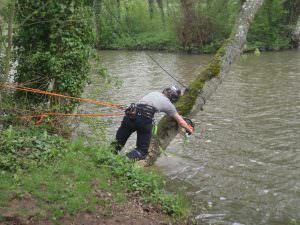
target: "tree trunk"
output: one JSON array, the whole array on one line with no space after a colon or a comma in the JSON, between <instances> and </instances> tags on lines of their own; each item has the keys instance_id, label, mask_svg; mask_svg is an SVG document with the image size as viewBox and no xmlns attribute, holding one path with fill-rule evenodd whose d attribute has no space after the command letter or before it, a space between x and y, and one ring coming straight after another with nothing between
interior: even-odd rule
<instances>
[{"instance_id":1,"label":"tree trunk","mask_svg":"<svg viewBox=\"0 0 300 225\"><path fill-rule=\"evenodd\" d=\"M153 19L154 11L154 0L148 0L149 9L149 13L150 19Z\"/></svg>"},{"instance_id":2,"label":"tree trunk","mask_svg":"<svg viewBox=\"0 0 300 225\"><path fill-rule=\"evenodd\" d=\"M207 67L197 76L195 80L191 82L188 88L180 99L176 106L179 113L184 116L188 115L192 116L199 112L208 99L214 92L220 84L233 63L237 59L241 52L245 43L250 24L253 20L256 13L265 0L247 0L243 4L232 31L231 36L218 51ZM157 136L152 138L149 150L149 155L146 160L146 165L152 165L160 154L160 149L165 149L174 138L178 132L178 127L176 122L172 118L165 116L159 121Z\"/></svg>"},{"instance_id":3,"label":"tree trunk","mask_svg":"<svg viewBox=\"0 0 300 225\"><path fill-rule=\"evenodd\" d=\"M3 27L2 29L3 25L3 20L1 16L0 17L0 53L3 47L4 47L3 42Z\"/></svg>"},{"instance_id":4,"label":"tree trunk","mask_svg":"<svg viewBox=\"0 0 300 225\"><path fill-rule=\"evenodd\" d=\"M180 0L182 13L183 18L177 30L179 36L179 40L180 42L189 53L190 49L194 42L197 42L196 38L199 30L197 18L197 16L195 12L195 1L193 0Z\"/></svg>"},{"instance_id":5,"label":"tree trunk","mask_svg":"<svg viewBox=\"0 0 300 225\"><path fill-rule=\"evenodd\" d=\"M121 4L120 0L117 0L117 17L120 22L121 16Z\"/></svg>"},{"instance_id":6,"label":"tree trunk","mask_svg":"<svg viewBox=\"0 0 300 225\"><path fill-rule=\"evenodd\" d=\"M163 25L164 30L165 28L165 16L164 12L163 1L161 0L157 0L157 4L158 4L160 10L161 18Z\"/></svg>"},{"instance_id":7,"label":"tree trunk","mask_svg":"<svg viewBox=\"0 0 300 225\"><path fill-rule=\"evenodd\" d=\"M293 32L292 36L293 40L296 44L299 49L300 47L300 17L299 17L294 31Z\"/></svg>"},{"instance_id":8,"label":"tree trunk","mask_svg":"<svg viewBox=\"0 0 300 225\"><path fill-rule=\"evenodd\" d=\"M169 0L166 0L166 9L167 15L169 18L170 15L170 11Z\"/></svg>"},{"instance_id":9,"label":"tree trunk","mask_svg":"<svg viewBox=\"0 0 300 225\"><path fill-rule=\"evenodd\" d=\"M102 4L102 0L94 0L93 6L94 8L94 16L96 32L97 44L101 43L100 42L101 28L101 14Z\"/></svg>"},{"instance_id":10,"label":"tree trunk","mask_svg":"<svg viewBox=\"0 0 300 225\"><path fill-rule=\"evenodd\" d=\"M6 52L5 56L4 69L4 80L6 80L8 78L10 70L11 53L12 47L13 29L13 25L15 9L15 3L16 2L12 1L10 6L9 7L8 24L7 42Z\"/></svg>"}]
</instances>

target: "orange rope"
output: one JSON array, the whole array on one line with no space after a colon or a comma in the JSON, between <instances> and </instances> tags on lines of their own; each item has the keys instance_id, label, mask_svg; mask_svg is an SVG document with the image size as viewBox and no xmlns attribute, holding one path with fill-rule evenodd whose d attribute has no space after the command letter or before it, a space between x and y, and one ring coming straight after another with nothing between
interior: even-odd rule
<instances>
[{"instance_id":1,"label":"orange rope","mask_svg":"<svg viewBox=\"0 0 300 225\"><path fill-rule=\"evenodd\" d=\"M26 87L23 87L11 84L0 83L0 88L4 88L11 89L19 90L29 92L42 94L47 95L64 98L69 99L76 100L84 102L87 102L92 104L104 106L108 107L115 108L123 110L124 108L124 106L123 105L106 102L105 102L94 100L83 98L69 96L56 93L52 92L44 91L43 90Z\"/></svg>"},{"instance_id":2,"label":"orange rope","mask_svg":"<svg viewBox=\"0 0 300 225\"><path fill-rule=\"evenodd\" d=\"M46 117L51 116L72 116L89 117L107 116L124 116L124 114L72 114L62 113L58 113L52 112L54 113L43 113L38 115L28 116L22 116L19 118L29 121L33 119L33 118L37 118L38 120L34 123L36 124L40 124Z\"/></svg>"}]
</instances>

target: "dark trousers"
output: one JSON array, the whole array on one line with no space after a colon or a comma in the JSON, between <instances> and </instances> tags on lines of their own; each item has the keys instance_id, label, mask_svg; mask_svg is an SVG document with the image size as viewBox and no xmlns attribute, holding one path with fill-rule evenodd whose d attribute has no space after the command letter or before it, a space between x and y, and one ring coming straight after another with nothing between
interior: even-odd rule
<instances>
[{"instance_id":1,"label":"dark trousers","mask_svg":"<svg viewBox=\"0 0 300 225\"><path fill-rule=\"evenodd\" d=\"M123 120L120 127L119 128L116 135L116 139L115 148L118 153L123 147L126 143L131 134L136 131L137 132L137 136L136 147L143 155L147 155L150 142L152 134L152 119L142 116L137 115L134 119L127 117L129 116L124 116Z\"/></svg>"}]
</instances>

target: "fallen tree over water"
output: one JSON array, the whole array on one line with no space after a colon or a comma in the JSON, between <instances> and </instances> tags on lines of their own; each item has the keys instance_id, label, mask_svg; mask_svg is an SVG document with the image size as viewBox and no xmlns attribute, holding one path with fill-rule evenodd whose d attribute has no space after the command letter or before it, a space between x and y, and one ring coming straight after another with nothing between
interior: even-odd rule
<instances>
[{"instance_id":1,"label":"fallen tree over water","mask_svg":"<svg viewBox=\"0 0 300 225\"><path fill-rule=\"evenodd\" d=\"M195 80L191 82L188 88L180 99L176 105L178 111L181 115L188 116L186 115L192 116L199 112L208 99L213 94L224 78L224 77L228 72L232 64L240 55L243 49L251 22L252 22L258 10L263 4L264 0L246 0L243 4L232 31L230 38L225 42L205 69L199 73ZM146 160L146 165L152 165L160 154L160 149L165 149L175 137L178 132L178 127L176 122L171 118L166 116L161 119L158 125L157 137L152 138L149 150L149 155Z\"/></svg>"}]
</instances>

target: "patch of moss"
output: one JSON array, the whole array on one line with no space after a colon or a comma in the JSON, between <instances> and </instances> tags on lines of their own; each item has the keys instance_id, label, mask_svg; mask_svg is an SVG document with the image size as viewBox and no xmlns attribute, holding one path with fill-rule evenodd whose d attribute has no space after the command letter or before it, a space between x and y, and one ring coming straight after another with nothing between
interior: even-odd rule
<instances>
[{"instance_id":1,"label":"patch of moss","mask_svg":"<svg viewBox=\"0 0 300 225\"><path fill-rule=\"evenodd\" d=\"M180 99L176 105L177 108L180 114L184 115L188 115L191 111L194 104L199 94L203 88L205 83L206 82L210 80L214 77L219 75L221 70L221 60L225 53L225 51L228 42L225 42L224 44L218 51L212 60L206 68L201 72L199 74L193 82L189 85L188 90Z\"/></svg>"}]
</instances>

